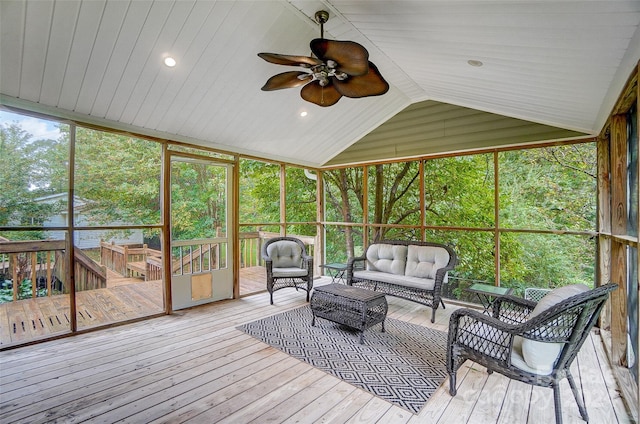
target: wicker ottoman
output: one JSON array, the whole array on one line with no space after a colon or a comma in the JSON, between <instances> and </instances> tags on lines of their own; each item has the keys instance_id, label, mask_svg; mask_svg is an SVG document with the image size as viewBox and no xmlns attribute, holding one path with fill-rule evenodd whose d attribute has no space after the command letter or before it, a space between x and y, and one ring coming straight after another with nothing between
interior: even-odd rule
<instances>
[{"instance_id":1,"label":"wicker ottoman","mask_svg":"<svg viewBox=\"0 0 640 424\"><path fill-rule=\"evenodd\" d=\"M315 326L316 317L320 317L349 327L360 331L360 345L364 340L364 331L376 324L382 323L382 331L385 332L384 323L388 309L387 301L384 294L356 287L339 284L328 284L330 285L315 287L309 304L313 314L312 326Z\"/></svg>"}]
</instances>

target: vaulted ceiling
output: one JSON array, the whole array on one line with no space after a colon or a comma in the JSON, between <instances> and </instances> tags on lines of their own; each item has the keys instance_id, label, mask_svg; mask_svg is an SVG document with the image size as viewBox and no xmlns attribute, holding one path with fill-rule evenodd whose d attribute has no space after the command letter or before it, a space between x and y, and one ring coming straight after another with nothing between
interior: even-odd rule
<instances>
[{"instance_id":1,"label":"vaulted ceiling","mask_svg":"<svg viewBox=\"0 0 640 424\"><path fill-rule=\"evenodd\" d=\"M629 74L640 58L640 0L426 0L422 1L302 0L215 1L211 0L57 0L1 0L0 5L0 98L2 104L73 120L312 167L398 157L594 135L600 131ZM264 52L309 56L309 41L321 32L313 17L317 10L327 10L331 17L325 25L325 38L356 41L368 49L371 58L391 87L384 96L357 99L343 98L334 106L323 108L301 100L298 88L267 92L259 90L270 76L292 69L262 61L256 53ZM468 120L438 118L434 113L439 109ZM178 61L173 69L162 64L168 54ZM508 127L520 128L514 133L496 131Z\"/></svg>"}]
</instances>

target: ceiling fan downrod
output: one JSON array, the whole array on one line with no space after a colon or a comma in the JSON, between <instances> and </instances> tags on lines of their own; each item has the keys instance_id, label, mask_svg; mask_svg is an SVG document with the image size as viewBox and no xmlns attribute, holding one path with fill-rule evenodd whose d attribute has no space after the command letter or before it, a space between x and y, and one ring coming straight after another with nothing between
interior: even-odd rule
<instances>
[{"instance_id":1,"label":"ceiling fan downrod","mask_svg":"<svg viewBox=\"0 0 640 424\"><path fill-rule=\"evenodd\" d=\"M315 18L316 22L320 24L320 38L324 38L324 23L328 22L329 17L329 13L328 12L324 10L320 10L315 13Z\"/></svg>"}]
</instances>

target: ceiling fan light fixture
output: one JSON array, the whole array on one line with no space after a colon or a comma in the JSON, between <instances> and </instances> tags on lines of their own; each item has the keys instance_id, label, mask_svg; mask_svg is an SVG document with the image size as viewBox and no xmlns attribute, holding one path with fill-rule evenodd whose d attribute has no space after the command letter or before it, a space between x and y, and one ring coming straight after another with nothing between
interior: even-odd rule
<instances>
[{"instance_id":1,"label":"ceiling fan light fixture","mask_svg":"<svg viewBox=\"0 0 640 424\"><path fill-rule=\"evenodd\" d=\"M291 88L304 85L301 92L301 97L305 100L323 107L334 105L342 96L356 98L383 95L388 91L389 86L373 63L369 62L369 52L361 45L351 41L325 40L323 24L327 22L330 14L326 11L317 11L314 18L321 26L321 38L315 39L309 43L313 56L296 56L271 53L259 53L258 56L268 62L281 65L301 67L308 71L303 73L287 72L271 77L262 88L263 92L286 88Z\"/></svg>"}]
</instances>

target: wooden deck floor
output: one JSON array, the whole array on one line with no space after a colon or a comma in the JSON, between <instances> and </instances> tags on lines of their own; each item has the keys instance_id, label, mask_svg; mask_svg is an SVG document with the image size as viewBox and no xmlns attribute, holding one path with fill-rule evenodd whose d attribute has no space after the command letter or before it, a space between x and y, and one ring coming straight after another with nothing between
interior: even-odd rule
<instances>
[{"instance_id":1,"label":"wooden deck floor","mask_svg":"<svg viewBox=\"0 0 640 424\"><path fill-rule=\"evenodd\" d=\"M164 309L162 293L161 281L143 281L137 278L123 277L112 271L108 270L107 288L77 292L78 328L83 329L162 313ZM68 295L57 295L57 296L28 299L0 304L0 346L5 346L68 332L70 328L70 310ZM240 270L240 296L266 291L264 267L254 267Z\"/></svg>"},{"instance_id":2,"label":"wooden deck floor","mask_svg":"<svg viewBox=\"0 0 640 424\"><path fill-rule=\"evenodd\" d=\"M203 423L223 422L236 423L296 422L303 423L553 423L552 391L511 381L495 373L489 376L482 367L469 362L458 371L459 390L456 397L449 396L445 382L418 415L414 415L272 348L236 329L240 324L304 305L304 296L290 288L275 293L275 305L271 306L265 293L190 309L168 316L7 351L0 352L0 423L33 422L62 423L79 422L176 423L180 422ZM607 365L600 337L594 334L583 347L576 362L574 376L584 392L591 423L631 423ZM430 324L428 308L389 296L390 317L446 331L453 305L438 311L436 324ZM562 386L563 415L565 423L582 423L567 383ZM316 284L326 283L329 279L324 278Z\"/></svg>"}]
</instances>

